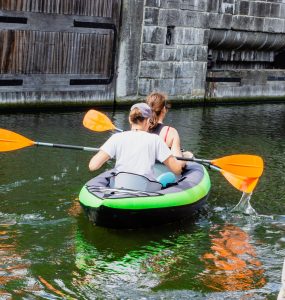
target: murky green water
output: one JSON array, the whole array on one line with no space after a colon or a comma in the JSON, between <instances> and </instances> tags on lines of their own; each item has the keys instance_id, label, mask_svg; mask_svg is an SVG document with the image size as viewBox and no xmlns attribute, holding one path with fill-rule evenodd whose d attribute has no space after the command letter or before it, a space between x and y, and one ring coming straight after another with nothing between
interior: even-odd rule
<instances>
[{"instance_id":1,"label":"murky green water","mask_svg":"<svg viewBox=\"0 0 285 300\"><path fill-rule=\"evenodd\" d=\"M224 299L276 299L280 285L282 264L285 256L285 187L284 183L285 117L285 104L172 109L168 115L168 122L175 125L181 135L183 147L192 150L197 157L210 159L237 153L259 154L264 158L266 165L265 172L250 202L259 215L250 217L229 212L237 204L241 196L220 174L210 171L213 186L205 212L195 223L187 222L149 229L131 230L113 230L96 227L89 223L78 203L78 194L83 184L92 177L87 168L91 153L80 151L33 147L0 154L0 299ZM108 137L110 133L94 133L82 127L83 112L68 113L0 114L0 127L12 130L37 141L99 147ZM127 110L107 113L119 128L127 129Z\"/></svg>"}]
</instances>

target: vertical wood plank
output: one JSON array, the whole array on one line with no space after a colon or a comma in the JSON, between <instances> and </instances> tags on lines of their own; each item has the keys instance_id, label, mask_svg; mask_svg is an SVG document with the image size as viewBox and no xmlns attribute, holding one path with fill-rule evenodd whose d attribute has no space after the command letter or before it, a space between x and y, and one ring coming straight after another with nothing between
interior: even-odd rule
<instances>
[{"instance_id":1,"label":"vertical wood plank","mask_svg":"<svg viewBox=\"0 0 285 300\"><path fill-rule=\"evenodd\" d=\"M103 17L112 18L113 14L113 9L118 0L5 0L7 1L2 0L0 3L0 9L14 11L14 10L18 11L39 12L44 13L67 14L81 15Z\"/></svg>"}]
</instances>

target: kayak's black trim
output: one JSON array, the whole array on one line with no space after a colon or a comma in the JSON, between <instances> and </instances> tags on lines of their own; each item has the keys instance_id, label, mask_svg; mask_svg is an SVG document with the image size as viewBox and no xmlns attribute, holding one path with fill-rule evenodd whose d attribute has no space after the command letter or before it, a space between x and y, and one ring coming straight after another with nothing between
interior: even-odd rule
<instances>
[{"instance_id":1,"label":"kayak's black trim","mask_svg":"<svg viewBox=\"0 0 285 300\"><path fill-rule=\"evenodd\" d=\"M138 228L147 227L179 221L187 218L194 218L198 213L200 208L204 205L208 195L194 203L181 206L153 209L134 210L128 209L115 209L104 206L101 206L97 208L89 207L85 206L81 204L84 210L90 221L96 225L101 226L112 228Z\"/></svg>"}]
</instances>

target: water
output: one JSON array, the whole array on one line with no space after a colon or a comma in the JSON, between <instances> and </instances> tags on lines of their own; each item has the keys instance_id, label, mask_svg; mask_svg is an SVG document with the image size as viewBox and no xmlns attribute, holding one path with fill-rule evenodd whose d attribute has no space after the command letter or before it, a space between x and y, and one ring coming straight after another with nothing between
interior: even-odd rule
<instances>
[{"instance_id":1,"label":"water","mask_svg":"<svg viewBox=\"0 0 285 300\"><path fill-rule=\"evenodd\" d=\"M250 194L244 192L240 200L236 206L230 211L233 213L239 213L249 215L257 215L256 211L255 210L251 205L250 201L252 196L252 193L248 193Z\"/></svg>"},{"instance_id":2,"label":"water","mask_svg":"<svg viewBox=\"0 0 285 300\"><path fill-rule=\"evenodd\" d=\"M281 275L285 252L285 206L284 192L285 108L284 104L171 109L167 117L168 122L175 125L181 136L183 148L192 150L196 157L210 159L238 153L261 155L265 161L265 171L249 202L246 194L241 201L242 212L251 207L256 213L231 212L243 195L231 186L219 172L210 171L212 190L204 211L197 220L148 229L132 230L114 230L96 227L89 223L78 203L78 194L83 184L93 176L87 168L92 153L81 151L34 147L0 154L0 299L211 299L276 299L281 285ZM108 138L109 133L95 133L84 128L82 124L84 112L57 113L0 114L0 127L12 130L36 141L98 147ZM128 129L127 109L114 112L106 111L119 128ZM112 168L112 161L105 167Z\"/></svg>"}]
</instances>

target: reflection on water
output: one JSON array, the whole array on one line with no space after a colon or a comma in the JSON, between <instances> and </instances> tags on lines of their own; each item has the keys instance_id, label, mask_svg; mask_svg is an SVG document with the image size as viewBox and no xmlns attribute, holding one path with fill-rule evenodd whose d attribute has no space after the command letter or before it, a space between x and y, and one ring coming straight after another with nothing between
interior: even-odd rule
<instances>
[{"instance_id":1,"label":"reflection on water","mask_svg":"<svg viewBox=\"0 0 285 300\"><path fill-rule=\"evenodd\" d=\"M38 275L38 279L33 277L31 273L31 267L33 262L27 258L30 254L31 249L26 248L24 251L20 251L21 246L16 242L22 239L21 238L22 233L20 228L16 225L25 222L29 219L32 223L36 219L32 216L23 216L16 218L12 215L1 215L0 226L0 300L13 299L18 296L20 300L26 297L41 296L50 298L54 292L59 295L64 296L57 289L50 289L51 285L47 285L45 280ZM46 287L52 294L45 292Z\"/></svg>"},{"instance_id":2,"label":"reflection on water","mask_svg":"<svg viewBox=\"0 0 285 300\"><path fill-rule=\"evenodd\" d=\"M278 296L278 300L284 300L285 298L285 258L284 261L281 280L282 281L282 285Z\"/></svg>"},{"instance_id":3,"label":"reflection on water","mask_svg":"<svg viewBox=\"0 0 285 300\"><path fill-rule=\"evenodd\" d=\"M5 299L12 295L6 290L6 286L10 285L18 281L24 281L27 275L29 266L29 262L24 260L21 256L17 251L17 232L12 229L13 225L1 223L0 226L0 288L0 294L1 298Z\"/></svg>"},{"instance_id":4,"label":"reflection on water","mask_svg":"<svg viewBox=\"0 0 285 300\"><path fill-rule=\"evenodd\" d=\"M250 238L247 233L237 226L229 224L225 224L224 226L215 226L210 230L211 247L211 251L204 254L201 259L205 264L205 270L199 276L203 282L209 289L217 291L243 291L262 287L266 284L265 271L261 263L258 259L254 248L250 243Z\"/></svg>"},{"instance_id":5,"label":"reflection on water","mask_svg":"<svg viewBox=\"0 0 285 300\"><path fill-rule=\"evenodd\" d=\"M123 234L118 231L114 231L97 229L94 236L89 236L90 232L78 231L76 237L76 264L80 271L86 273L84 277L77 275L81 278L74 281L74 285L84 296L91 290L99 291L104 284L104 294L101 290L101 296L105 296L110 292L109 287L119 289L123 282L126 289L138 294L138 290L143 294L150 289L157 292L175 288L178 282L180 289L201 291L202 285L205 292L214 291L225 292L254 290L266 286L265 270L251 242L250 236L239 227L232 224L226 224L207 227L201 230L195 226L180 227L178 231L173 227L174 231L170 237L167 233L167 229L160 233L160 238L151 235L148 239L140 239L141 232L128 232ZM112 237L113 244L108 243L103 237L107 234Z\"/></svg>"},{"instance_id":6,"label":"reflection on water","mask_svg":"<svg viewBox=\"0 0 285 300\"><path fill-rule=\"evenodd\" d=\"M76 233L76 264L79 270L78 278L74 278L73 284L80 293L87 296L90 290L98 292L101 297L106 298L115 288L118 297L123 296L128 289L128 296L132 299L138 297L138 295L145 297L151 290L160 291L165 289L165 285L174 284L182 278L193 277L198 271L200 263L197 259L198 266L189 268L192 260L197 258L199 250L197 245L207 234L197 228L194 224L189 223L187 224L171 224L164 227L151 230L147 236L144 230L125 231L97 228L91 225L89 229L85 226L80 226L81 230ZM196 288L190 282L189 288ZM83 271L86 276L81 276Z\"/></svg>"}]
</instances>

